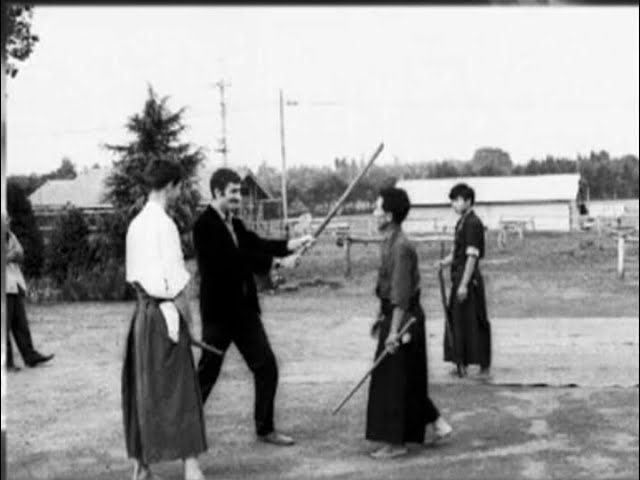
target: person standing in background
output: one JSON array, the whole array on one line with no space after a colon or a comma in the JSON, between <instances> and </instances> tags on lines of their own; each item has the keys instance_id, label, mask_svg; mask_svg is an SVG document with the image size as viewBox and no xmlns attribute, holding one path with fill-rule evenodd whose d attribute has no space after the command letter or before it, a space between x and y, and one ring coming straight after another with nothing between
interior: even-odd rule
<instances>
[{"instance_id":1,"label":"person standing in background","mask_svg":"<svg viewBox=\"0 0 640 480\"><path fill-rule=\"evenodd\" d=\"M7 221L8 227L6 241L7 248L6 265L6 290L7 312L6 359L7 371L16 372L21 369L15 365L11 340L12 335L27 367L33 367L51 360L54 356L53 354L43 355L34 348L30 329L25 309L24 300L27 290L27 285L21 270L20 265L24 258L24 251L19 241L10 228L10 217Z\"/></svg>"}]
</instances>

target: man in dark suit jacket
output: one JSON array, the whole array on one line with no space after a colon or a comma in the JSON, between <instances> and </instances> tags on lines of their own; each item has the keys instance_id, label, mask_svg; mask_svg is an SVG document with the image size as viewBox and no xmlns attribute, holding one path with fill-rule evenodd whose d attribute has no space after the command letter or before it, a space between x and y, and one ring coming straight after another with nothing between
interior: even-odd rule
<instances>
[{"instance_id":1,"label":"man in dark suit jacket","mask_svg":"<svg viewBox=\"0 0 640 480\"><path fill-rule=\"evenodd\" d=\"M281 445L290 445L294 443L293 439L275 430L273 421L275 396L278 378L277 364L260 317L260 308L253 274L267 274L272 267L294 267L299 257L295 252L314 241L308 236L290 240L272 240L264 239L248 229L240 219L234 217L241 204L241 178L234 171L223 168L215 171L210 180L210 188L213 200L195 223L193 234L200 277L200 307L203 341L225 352L233 341L253 374L255 383L255 409L254 416L258 438L266 442ZM208 397L219 375L223 360L222 356L203 352L198 367L199 382L204 403Z\"/></svg>"}]
</instances>

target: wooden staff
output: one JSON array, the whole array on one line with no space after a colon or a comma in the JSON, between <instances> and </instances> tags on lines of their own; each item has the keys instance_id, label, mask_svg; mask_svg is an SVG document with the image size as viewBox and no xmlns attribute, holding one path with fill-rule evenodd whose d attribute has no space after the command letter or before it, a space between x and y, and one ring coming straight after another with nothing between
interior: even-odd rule
<instances>
[{"instance_id":1,"label":"wooden staff","mask_svg":"<svg viewBox=\"0 0 640 480\"><path fill-rule=\"evenodd\" d=\"M443 271L442 266L438 270L438 275L440 290L440 294L445 316L445 336L448 340L449 347L456 361L456 369L458 376L460 379L463 375L461 366L457 359L455 347L455 340L453 334L451 313L448 304ZM441 254L442 259L444 256L444 243L442 243Z\"/></svg>"},{"instance_id":2,"label":"wooden staff","mask_svg":"<svg viewBox=\"0 0 640 480\"><path fill-rule=\"evenodd\" d=\"M365 166L353 180L328 214L314 232L312 236L317 239L327 226L332 219L337 213L339 209L344 203L355 187L364 176L380 154L384 148L384 144L380 143L378 147ZM307 252L312 247L308 246L304 246L297 255L300 256Z\"/></svg>"},{"instance_id":3,"label":"wooden staff","mask_svg":"<svg viewBox=\"0 0 640 480\"><path fill-rule=\"evenodd\" d=\"M362 385L372 373L379 364L391 353L389 349L385 348L383 352L375 361L373 365L366 373L363 377L334 409L332 413L334 416L341 409L356 392ZM409 320L398 333L398 337L401 339L407 332L410 327L416 321L415 317L409 318Z\"/></svg>"},{"instance_id":4,"label":"wooden staff","mask_svg":"<svg viewBox=\"0 0 640 480\"><path fill-rule=\"evenodd\" d=\"M216 348L201 341L196 339L191 336L190 332L188 332L190 339L191 344L202 349L206 351L217 355L221 356L225 355L223 351Z\"/></svg>"}]
</instances>

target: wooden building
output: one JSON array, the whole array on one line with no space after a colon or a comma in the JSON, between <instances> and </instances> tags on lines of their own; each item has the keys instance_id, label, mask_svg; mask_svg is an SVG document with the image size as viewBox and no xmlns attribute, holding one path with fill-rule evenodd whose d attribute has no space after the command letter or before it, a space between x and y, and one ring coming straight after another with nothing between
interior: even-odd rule
<instances>
[{"instance_id":1,"label":"wooden building","mask_svg":"<svg viewBox=\"0 0 640 480\"><path fill-rule=\"evenodd\" d=\"M467 177L438 179L399 180L397 186L406 190L412 203L412 209L407 220L407 229L431 231L450 231L456 223L456 217L452 210L448 196L450 190L456 183L465 182L475 190L476 198L475 211L489 229L500 229L505 222L521 222L530 230L567 231L578 228L579 213L577 205L580 180L580 175L576 174L561 174L520 176Z\"/></svg>"}]
</instances>

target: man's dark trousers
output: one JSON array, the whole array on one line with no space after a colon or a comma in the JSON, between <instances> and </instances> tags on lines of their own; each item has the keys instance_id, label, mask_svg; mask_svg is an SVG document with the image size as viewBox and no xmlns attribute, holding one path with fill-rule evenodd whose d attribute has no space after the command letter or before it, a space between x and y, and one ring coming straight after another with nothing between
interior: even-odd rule
<instances>
[{"instance_id":1,"label":"man's dark trousers","mask_svg":"<svg viewBox=\"0 0 640 480\"><path fill-rule=\"evenodd\" d=\"M235 322L213 323L203 327L203 341L225 352L233 341L254 376L255 392L254 418L258 435L266 435L274 430L274 401L276 393L278 378L277 363L258 313L246 311ZM218 378L223 361L222 356L203 351L198 367L199 382L201 389L203 404L207 399Z\"/></svg>"},{"instance_id":2,"label":"man's dark trousers","mask_svg":"<svg viewBox=\"0 0 640 480\"><path fill-rule=\"evenodd\" d=\"M24 305L23 294L19 293L17 294L6 294L7 308L7 348L6 361L8 366L13 366L14 362L13 351L10 337L12 333L16 343L26 365L33 364L38 355L33 345L32 339Z\"/></svg>"},{"instance_id":3,"label":"man's dark trousers","mask_svg":"<svg viewBox=\"0 0 640 480\"><path fill-rule=\"evenodd\" d=\"M193 236L200 277L200 310L202 322L202 340L225 352L231 343L235 344L255 377L255 420L258 435L265 435L274 431L274 400L277 388L278 372L275 357L268 340L260 316L260 307L254 275L267 275L271 270L274 258L289 255L287 240L264 239L246 228L241 219L231 218L231 225L225 222L224 217L210 205L198 218L194 225ZM219 375L223 357L203 352L198 368L199 380L203 401L207 399Z\"/></svg>"}]
</instances>

